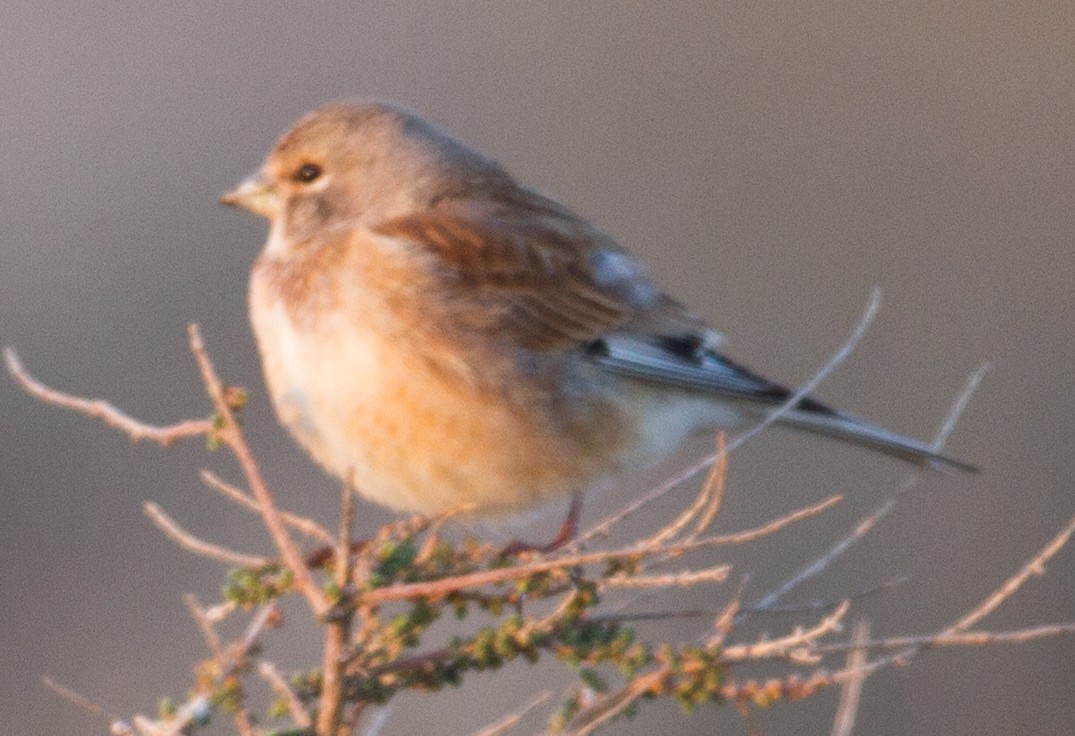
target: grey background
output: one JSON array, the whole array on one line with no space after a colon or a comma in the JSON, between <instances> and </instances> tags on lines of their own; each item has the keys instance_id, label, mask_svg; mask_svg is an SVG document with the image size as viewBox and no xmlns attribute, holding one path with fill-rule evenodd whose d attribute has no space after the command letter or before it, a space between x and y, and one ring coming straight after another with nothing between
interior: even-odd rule
<instances>
[{"instance_id":1,"label":"grey background","mask_svg":"<svg viewBox=\"0 0 1075 736\"><path fill-rule=\"evenodd\" d=\"M29 366L52 385L113 400L143 419L166 421L203 413L207 407L185 346L185 324L199 321L225 378L253 390L247 421L266 474L285 502L330 517L336 487L294 448L269 414L245 314L245 275L266 231L261 221L216 205L217 196L258 164L277 134L308 108L337 97L369 94L409 104L501 161L522 180L567 202L648 259L660 281L729 334L732 355L789 383L806 379L854 324L874 283L886 289L882 313L850 362L822 388L824 398L909 433L928 437L966 376L984 358L995 365L949 445L952 452L987 468L979 478L934 474L870 540L796 598L844 594L899 573L911 576L902 588L856 605L881 635L932 631L980 599L1058 529L1073 511L1075 184L1075 12L1069 2L823 3L539 3L421 2L317 5L184 3L181 7L7 3L0 31L0 341L17 346ZM151 709L159 694L181 694L202 646L179 601L183 590L211 599L219 587L219 567L177 551L148 525L139 503L154 498L197 533L265 553L254 522L198 487L196 469L206 464L235 479L235 466L194 442L167 451L131 443L93 422L37 404L0 379L0 720L6 733L102 733L105 726L52 697L37 680L47 671L118 713ZM866 683L860 734L1067 734L1075 715L1075 649L1070 638L1024 646L933 653ZM851 449L772 431L735 455L721 529L739 528L836 491L849 499L828 516L732 557L759 592L844 530L900 482L904 467ZM401 701L384 733L465 733L497 717L538 687L563 685L554 668L513 668L453 692ZM1073 618L1075 550L1068 550L987 623L997 629ZM745 733L734 708L703 708L688 720L671 707L649 706L620 733ZM763 734L827 733L836 693L778 706L753 716ZM302 645L282 634L269 645L282 664L305 664ZM719 607L730 591L720 588L684 600ZM391 517L364 509L364 531ZM775 617L761 624L779 634L793 621ZM701 622L656 630L686 637ZM616 499L591 503L587 519Z\"/></svg>"}]
</instances>

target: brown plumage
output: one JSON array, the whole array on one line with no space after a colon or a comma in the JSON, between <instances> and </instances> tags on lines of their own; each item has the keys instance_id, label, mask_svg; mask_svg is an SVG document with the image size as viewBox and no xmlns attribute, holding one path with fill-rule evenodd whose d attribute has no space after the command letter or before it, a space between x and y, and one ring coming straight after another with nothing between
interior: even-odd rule
<instances>
[{"instance_id":1,"label":"brown plumage","mask_svg":"<svg viewBox=\"0 0 1075 736\"><path fill-rule=\"evenodd\" d=\"M410 112L384 103L334 104L306 116L281 138L260 171L223 199L270 219L270 235L251 275L250 311L270 392L281 421L326 469L341 477L352 475L361 493L393 508L432 513L470 504L476 514L492 516L518 511L566 494L612 483L626 472L652 464L694 432L730 427L787 399L787 391L718 355L719 334L654 285L643 266L608 236L561 205L518 185L502 168ZM921 444L807 399L785 417L787 424L852 441L910 460L966 468Z\"/></svg>"}]
</instances>

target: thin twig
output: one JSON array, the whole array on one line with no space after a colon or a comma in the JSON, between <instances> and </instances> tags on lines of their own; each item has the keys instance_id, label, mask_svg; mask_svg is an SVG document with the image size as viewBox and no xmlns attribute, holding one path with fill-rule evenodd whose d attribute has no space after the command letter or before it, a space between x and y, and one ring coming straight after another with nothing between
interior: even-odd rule
<instances>
[{"instance_id":1,"label":"thin twig","mask_svg":"<svg viewBox=\"0 0 1075 736\"><path fill-rule=\"evenodd\" d=\"M301 701L273 663L263 659L258 666L258 673L269 685L276 695L286 703L290 715L296 726L301 729L309 729L312 725L312 719Z\"/></svg>"},{"instance_id":2,"label":"thin twig","mask_svg":"<svg viewBox=\"0 0 1075 736\"><path fill-rule=\"evenodd\" d=\"M225 481L211 471L203 469L200 474L200 478L207 487L217 491L230 500L251 511L260 514L260 508L257 501L236 486ZM281 510L280 514L281 518L285 523L301 533L326 545L331 545L335 544L335 538L323 527L312 519Z\"/></svg>"},{"instance_id":3,"label":"thin twig","mask_svg":"<svg viewBox=\"0 0 1075 736\"><path fill-rule=\"evenodd\" d=\"M203 609L203 613L207 620L215 625L225 620L239 608L235 601L226 600L207 607Z\"/></svg>"},{"instance_id":4,"label":"thin twig","mask_svg":"<svg viewBox=\"0 0 1075 736\"><path fill-rule=\"evenodd\" d=\"M267 558L238 552L200 539L183 529L154 502L144 502L143 510L154 524L179 546L195 554L217 560L226 564L241 567L263 567L273 562Z\"/></svg>"},{"instance_id":5,"label":"thin twig","mask_svg":"<svg viewBox=\"0 0 1075 736\"><path fill-rule=\"evenodd\" d=\"M841 692L840 699L831 732L831 736L853 736L854 725L858 713L865 676L861 676L850 679L844 683ZM854 648L849 651L845 667L852 670L860 668L865 662L867 658L867 650L863 644L868 640L870 628L868 621L864 619L856 622L852 632L851 644Z\"/></svg>"},{"instance_id":6,"label":"thin twig","mask_svg":"<svg viewBox=\"0 0 1075 736\"><path fill-rule=\"evenodd\" d=\"M829 654L857 650L896 649L910 647L930 648L972 646L981 646L999 643L1020 644L1040 639L1075 633L1075 622L1042 625L1015 630L1003 631L970 631L947 634L943 632L916 636L897 636L880 639L866 640L860 643L852 642L814 645L813 651L819 654Z\"/></svg>"},{"instance_id":7,"label":"thin twig","mask_svg":"<svg viewBox=\"0 0 1075 736\"><path fill-rule=\"evenodd\" d=\"M383 707L374 714L369 723L363 732L362 736L378 736L386 725L394 710L394 703Z\"/></svg>"},{"instance_id":8,"label":"thin twig","mask_svg":"<svg viewBox=\"0 0 1075 736\"><path fill-rule=\"evenodd\" d=\"M736 623L740 623L755 612L768 610L803 582L824 572L832 563L846 552L852 545L871 531L897 504L897 496L888 499L856 524L849 534L839 540L822 555L801 569L791 577L750 606L744 609L737 618Z\"/></svg>"},{"instance_id":9,"label":"thin twig","mask_svg":"<svg viewBox=\"0 0 1075 736\"><path fill-rule=\"evenodd\" d=\"M684 551L706 546L721 545L736 545L754 541L777 532L790 524L820 514L844 500L842 495L836 494L810 506L804 507L756 528L740 532L705 538L677 545L675 547L682 548Z\"/></svg>"},{"instance_id":10,"label":"thin twig","mask_svg":"<svg viewBox=\"0 0 1075 736\"><path fill-rule=\"evenodd\" d=\"M554 694L550 691L543 691L526 703L518 710L509 714L492 724L475 733L474 736L500 736L516 727L526 715L536 708L548 701Z\"/></svg>"},{"instance_id":11,"label":"thin twig","mask_svg":"<svg viewBox=\"0 0 1075 736\"><path fill-rule=\"evenodd\" d=\"M84 710L96 716L102 717L112 723L120 722L118 718L109 713L105 709L88 698L61 684L50 676L44 675L41 682L48 688L65 700L79 708Z\"/></svg>"},{"instance_id":12,"label":"thin twig","mask_svg":"<svg viewBox=\"0 0 1075 736\"><path fill-rule=\"evenodd\" d=\"M361 602L366 605L377 605L388 601L415 598L437 598L459 590L511 581L540 573L617 560L629 561L642 559L656 555L675 554L701 548L745 543L776 532L791 524L823 512L841 500L841 496L832 496L819 503L795 511L759 527L741 532L651 548L635 548L568 555L556 558L454 576L450 578L396 585L367 591L361 594Z\"/></svg>"},{"instance_id":13,"label":"thin twig","mask_svg":"<svg viewBox=\"0 0 1075 736\"><path fill-rule=\"evenodd\" d=\"M743 594L749 578L744 575L741 579L735 594L714 617L712 628L713 633L700 640L713 642L717 646L723 646L726 639L733 631L735 617L741 607Z\"/></svg>"},{"instance_id":14,"label":"thin twig","mask_svg":"<svg viewBox=\"0 0 1075 736\"><path fill-rule=\"evenodd\" d=\"M838 368L855 349L875 317L880 307L882 292L876 285L872 290L866 309L852 333L841 347L830 358L823 367L808 380L794 391L778 408L768 414L764 420L732 439L728 447L728 453L757 436L766 428L779 420L790 411L799 405L802 400L815 391L820 384Z\"/></svg>"},{"instance_id":15,"label":"thin twig","mask_svg":"<svg viewBox=\"0 0 1075 736\"><path fill-rule=\"evenodd\" d=\"M851 335L829 361L781 405L772 411L766 418L753 428L735 438L728 444L726 452L730 452L755 436L766 427L776 421L808 394L812 393L823 380L828 377L855 348L875 316L880 304L881 290L875 287L863 315ZM637 499L622 509L600 521L578 537L571 547L580 547L597 536L607 537L614 526L656 500L666 495L677 486L716 463L720 453L713 453L688 466L665 481L652 491Z\"/></svg>"},{"instance_id":16,"label":"thin twig","mask_svg":"<svg viewBox=\"0 0 1075 736\"><path fill-rule=\"evenodd\" d=\"M976 623L993 611L1002 603L1013 595L1030 577L1042 574L1045 563L1059 552L1066 544L1075 531L1075 517L1071 518L1066 526L1043 547L1018 571L966 615L933 636L926 642L909 646L893 654L870 661L856 670L844 669L832 676L837 681L843 681L861 672L868 676L879 669L893 665L903 665L922 649L935 646L934 641L941 641L953 637L957 639Z\"/></svg>"},{"instance_id":17,"label":"thin twig","mask_svg":"<svg viewBox=\"0 0 1075 736\"><path fill-rule=\"evenodd\" d=\"M132 720L135 726L143 736L186 736L195 725L203 725L209 721L212 708L207 697L198 695L185 702L176 709L175 713L171 715L164 721L150 719L143 716L135 716ZM249 736L245 733L241 736Z\"/></svg>"},{"instance_id":18,"label":"thin twig","mask_svg":"<svg viewBox=\"0 0 1075 736\"><path fill-rule=\"evenodd\" d=\"M954 429L959 419L966 408L981 382L991 369L991 363L983 362L971 374L966 380L962 389L950 407L945 419L935 436L931 444L931 449L937 452L941 452Z\"/></svg>"},{"instance_id":19,"label":"thin twig","mask_svg":"<svg viewBox=\"0 0 1075 736\"><path fill-rule=\"evenodd\" d=\"M687 587L699 584L724 582L731 570L731 565L721 565L697 570L690 570L660 575L651 575L615 576L604 579L599 585L609 588L652 588Z\"/></svg>"},{"instance_id":20,"label":"thin twig","mask_svg":"<svg viewBox=\"0 0 1075 736\"><path fill-rule=\"evenodd\" d=\"M242 658L248 655L250 651L266 628L277 625L279 614L275 601L263 606L248 624L242 637L235 648L235 659L229 668L228 673L232 672L241 662Z\"/></svg>"},{"instance_id":21,"label":"thin twig","mask_svg":"<svg viewBox=\"0 0 1075 736\"><path fill-rule=\"evenodd\" d=\"M781 699L794 699L808 697L824 687L828 687L868 676L885 667L905 664L911 655L916 652L942 645L963 645L976 646L998 642L1019 643L1062 634L1075 632L1075 622L1065 624L1044 626L1009 632L968 632L946 636L940 633L919 637L900 638L855 644L851 643L818 647L819 651L846 651L856 648L870 648L872 644L899 646L910 640L914 645L902 653L867 662L859 667L830 671L818 669L806 677L794 674L761 682L750 680L739 682L731 680L719 691L724 699L736 701L755 700L770 702Z\"/></svg>"},{"instance_id":22,"label":"thin twig","mask_svg":"<svg viewBox=\"0 0 1075 736\"><path fill-rule=\"evenodd\" d=\"M183 596L184 602L211 652L218 661L223 665L226 654L223 644L219 637L211 620L197 598L192 592Z\"/></svg>"},{"instance_id":23,"label":"thin twig","mask_svg":"<svg viewBox=\"0 0 1075 736\"><path fill-rule=\"evenodd\" d=\"M167 447L182 438L211 434L214 429L208 420L188 420L171 425L159 426L145 423L131 417L107 401L86 399L61 392L47 386L29 374L13 348L4 347L3 355L8 371L20 386L31 395L44 402L99 419L128 435L134 443L145 439Z\"/></svg>"},{"instance_id":24,"label":"thin twig","mask_svg":"<svg viewBox=\"0 0 1075 736\"><path fill-rule=\"evenodd\" d=\"M825 617L816 625L808 629L798 629L791 634L776 639L760 641L742 645L726 646L721 651L721 659L726 662L786 657L797 650L809 649L811 644L827 634L840 630L842 620L851 606L849 601L843 601L832 613Z\"/></svg>"},{"instance_id":25,"label":"thin twig","mask_svg":"<svg viewBox=\"0 0 1075 736\"><path fill-rule=\"evenodd\" d=\"M296 589L302 594L315 614L320 617L328 610L329 604L305 562L299 549L291 538L252 454L243 432L225 395L224 388L209 357L197 325L192 323L188 328L190 347L197 361L204 384L220 418L222 425L218 431L221 439L229 446L242 468L247 484L258 503L264 524L285 564L291 571Z\"/></svg>"},{"instance_id":26,"label":"thin twig","mask_svg":"<svg viewBox=\"0 0 1075 736\"><path fill-rule=\"evenodd\" d=\"M822 555L816 558L740 614L737 623L741 622L753 612L766 610L773 607L785 596L805 581L820 574L859 540L868 534L895 508L901 498L915 486L922 475L918 470L907 476L896 493L877 506L871 513L859 520L849 533L840 539ZM953 402L931 444L931 449L940 452L945 442L978 386L988 370L988 364L982 364L969 376L962 389Z\"/></svg>"},{"instance_id":27,"label":"thin twig","mask_svg":"<svg viewBox=\"0 0 1075 736\"><path fill-rule=\"evenodd\" d=\"M748 614L785 614L792 613L797 614L815 610L832 608L841 601L846 600L854 601L873 596L902 584L908 580L908 576L898 576L861 590L834 598L810 600L795 604L789 604L781 606L770 606L763 608L741 608L742 612Z\"/></svg>"},{"instance_id":28,"label":"thin twig","mask_svg":"<svg viewBox=\"0 0 1075 736\"><path fill-rule=\"evenodd\" d=\"M717 437L717 453L718 461L710 468L705 481L701 486L694 502L681 512L678 517L647 539L643 544L654 545L663 543L677 535L701 514L695 535L708 526L720 503L723 491L727 467L727 458L724 433L719 433Z\"/></svg>"},{"instance_id":29,"label":"thin twig","mask_svg":"<svg viewBox=\"0 0 1075 736\"><path fill-rule=\"evenodd\" d=\"M194 594L188 594L184 596L184 601L192 617L197 625L214 657L222 669L228 666L227 653L210 619ZM242 736L254 736L255 732L249 712L244 702L240 701L236 705L232 714L238 733Z\"/></svg>"},{"instance_id":30,"label":"thin twig","mask_svg":"<svg viewBox=\"0 0 1075 736\"><path fill-rule=\"evenodd\" d=\"M342 729L345 702L344 681L347 663L345 653L348 647L355 608L348 594L354 563L354 559L351 550L355 495L352 483L349 477L341 489L341 509L335 558L335 579L341 602L327 619L322 665L322 682L318 708L316 731L320 736L338 736L351 729Z\"/></svg>"},{"instance_id":31,"label":"thin twig","mask_svg":"<svg viewBox=\"0 0 1075 736\"><path fill-rule=\"evenodd\" d=\"M1045 563L1058 553L1067 543L1075 531L1075 516L1073 516L1062 530L1016 573L1007 580L979 605L945 630L944 634L952 634L965 631L990 614L1000 605L1014 594L1030 577L1043 575Z\"/></svg>"},{"instance_id":32,"label":"thin twig","mask_svg":"<svg viewBox=\"0 0 1075 736\"><path fill-rule=\"evenodd\" d=\"M630 707L635 702L649 691L658 689L671 669L665 664L652 672L638 676L619 690L600 699L577 715L575 719L576 725L570 730L565 732L565 736L587 736L602 725L608 723Z\"/></svg>"},{"instance_id":33,"label":"thin twig","mask_svg":"<svg viewBox=\"0 0 1075 736\"><path fill-rule=\"evenodd\" d=\"M697 538L709 528L718 513L723 501L726 487L728 467L728 454L724 434L719 434L717 441L717 459L715 463L709 470L703 485L709 496L709 504L703 511L695 526L694 530L689 539Z\"/></svg>"}]
</instances>

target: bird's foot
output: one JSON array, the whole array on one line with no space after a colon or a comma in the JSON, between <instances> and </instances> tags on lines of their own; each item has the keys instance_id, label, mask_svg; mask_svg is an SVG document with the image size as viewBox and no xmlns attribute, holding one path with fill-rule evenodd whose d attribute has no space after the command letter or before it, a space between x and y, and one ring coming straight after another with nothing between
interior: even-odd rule
<instances>
[{"instance_id":1,"label":"bird's foot","mask_svg":"<svg viewBox=\"0 0 1075 736\"><path fill-rule=\"evenodd\" d=\"M578 527L582 504L582 492L575 492L563 523L554 538L547 543L542 545L533 544L518 540L512 541L501 550L498 556L504 558L530 552L536 552L540 554L550 554L575 539L578 533Z\"/></svg>"}]
</instances>

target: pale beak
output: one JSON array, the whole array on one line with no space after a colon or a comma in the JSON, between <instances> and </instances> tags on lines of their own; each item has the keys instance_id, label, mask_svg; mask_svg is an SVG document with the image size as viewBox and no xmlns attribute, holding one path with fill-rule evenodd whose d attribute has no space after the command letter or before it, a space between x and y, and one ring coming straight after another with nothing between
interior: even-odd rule
<instances>
[{"instance_id":1,"label":"pale beak","mask_svg":"<svg viewBox=\"0 0 1075 736\"><path fill-rule=\"evenodd\" d=\"M271 220L275 218L280 212L280 199L260 171L245 178L237 187L226 193L220 199L221 203L243 209Z\"/></svg>"}]
</instances>

